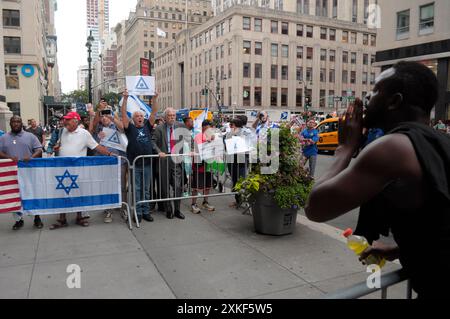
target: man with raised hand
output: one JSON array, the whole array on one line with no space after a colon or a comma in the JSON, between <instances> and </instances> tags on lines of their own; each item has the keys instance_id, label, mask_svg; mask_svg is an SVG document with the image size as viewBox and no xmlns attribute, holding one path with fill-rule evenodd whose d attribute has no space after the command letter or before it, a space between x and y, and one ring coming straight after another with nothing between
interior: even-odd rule
<instances>
[{"instance_id":1,"label":"man with raised hand","mask_svg":"<svg viewBox=\"0 0 450 319\"><path fill-rule=\"evenodd\" d=\"M361 207L356 234L365 236L372 245L362 255L362 260L370 254L382 256L389 260L399 258L404 270L411 280L412 286L420 298L449 298L450 278L447 273L450 268L450 138L430 127L430 114L438 98L438 82L434 73L423 64L412 62L400 62L378 76L363 118L363 106L360 100L355 101L340 120L339 144L334 165L314 185L305 209L307 217L315 222L325 222L338 217L356 208ZM353 157L359 150L363 141L362 131L377 127L388 133L364 148L353 163L349 165ZM377 242L381 235L388 236L391 231L398 246L387 246Z\"/></svg>"}]
</instances>

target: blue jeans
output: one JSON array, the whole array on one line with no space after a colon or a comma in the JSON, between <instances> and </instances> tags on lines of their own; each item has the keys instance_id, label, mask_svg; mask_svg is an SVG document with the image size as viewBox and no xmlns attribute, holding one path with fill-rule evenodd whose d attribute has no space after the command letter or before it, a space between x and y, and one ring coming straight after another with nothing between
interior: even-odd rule
<instances>
[{"instance_id":1,"label":"blue jeans","mask_svg":"<svg viewBox=\"0 0 450 319\"><path fill-rule=\"evenodd\" d=\"M309 172L311 177L314 177L315 174L315 170L317 161L317 155L314 155L306 157L309 162Z\"/></svg>"},{"instance_id":2,"label":"blue jeans","mask_svg":"<svg viewBox=\"0 0 450 319\"><path fill-rule=\"evenodd\" d=\"M136 189L135 188L136 196L136 202L147 200L151 200L150 193L150 185L152 181L152 169L150 165L146 165L144 166L140 165L136 165L134 175L135 173ZM146 215L150 215L150 203L145 203L143 204L136 204L136 211L138 216Z\"/></svg>"}]
</instances>

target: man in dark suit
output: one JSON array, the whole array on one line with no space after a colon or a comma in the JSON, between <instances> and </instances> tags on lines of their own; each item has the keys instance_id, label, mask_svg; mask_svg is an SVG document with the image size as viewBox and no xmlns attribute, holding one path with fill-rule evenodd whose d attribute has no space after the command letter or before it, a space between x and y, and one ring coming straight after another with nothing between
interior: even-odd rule
<instances>
[{"instance_id":1,"label":"man in dark suit","mask_svg":"<svg viewBox=\"0 0 450 319\"><path fill-rule=\"evenodd\" d=\"M186 128L183 124L176 121L176 112L173 108L169 108L164 111L165 123L156 128L152 137L153 146L160 158L160 163L158 169L161 182L161 198L168 198L171 185L174 190L175 199L183 196L183 188L182 178L183 174L182 167L183 160L182 156L172 156L172 154L181 154L184 142L189 140L188 132ZM180 211L180 200L174 200L173 203L174 208L172 208L172 201L165 202L165 210L168 218L172 220L174 216L180 219L186 218Z\"/></svg>"}]
</instances>

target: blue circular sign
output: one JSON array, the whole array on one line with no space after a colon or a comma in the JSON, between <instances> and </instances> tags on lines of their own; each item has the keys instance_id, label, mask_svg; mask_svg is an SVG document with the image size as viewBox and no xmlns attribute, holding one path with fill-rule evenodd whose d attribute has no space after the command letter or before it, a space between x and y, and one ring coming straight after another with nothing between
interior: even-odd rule
<instances>
[{"instance_id":1,"label":"blue circular sign","mask_svg":"<svg viewBox=\"0 0 450 319\"><path fill-rule=\"evenodd\" d=\"M23 67L21 69L22 74L26 77L32 77L34 75L35 71L33 66L29 64L25 64L27 65L23 65Z\"/></svg>"}]
</instances>

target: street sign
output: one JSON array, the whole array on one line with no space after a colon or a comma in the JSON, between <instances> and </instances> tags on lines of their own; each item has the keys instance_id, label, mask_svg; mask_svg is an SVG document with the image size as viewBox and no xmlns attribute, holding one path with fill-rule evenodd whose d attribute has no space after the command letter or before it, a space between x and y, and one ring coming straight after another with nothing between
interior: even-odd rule
<instances>
[{"instance_id":1,"label":"street sign","mask_svg":"<svg viewBox=\"0 0 450 319\"><path fill-rule=\"evenodd\" d=\"M140 58L140 74L143 76L150 76L150 59Z\"/></svg>"},{"instance_id":2,"label":"street sign","mask_svg":"<svg viewBox=\"0 0 450 319\"><path fill-rule=\"evenodd\" d=\"M334 96L334 101L337 102L341 102L343 98L343 97L336 96L335 98Z\"/></svg>"}]
</instances>

